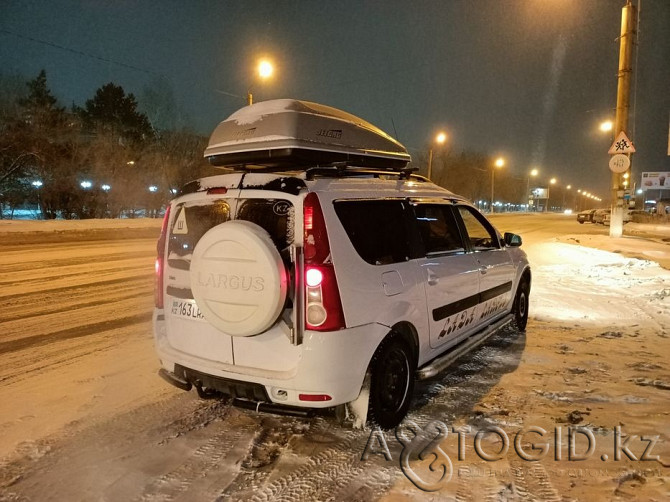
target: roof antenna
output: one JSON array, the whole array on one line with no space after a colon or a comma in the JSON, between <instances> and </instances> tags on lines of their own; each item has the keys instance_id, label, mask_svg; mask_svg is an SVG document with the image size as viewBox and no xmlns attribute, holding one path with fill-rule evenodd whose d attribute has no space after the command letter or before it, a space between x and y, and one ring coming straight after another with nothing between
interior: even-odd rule
<instances>
[{"instance_id":1,"label":"roof antenna","mask_svg":"<svg viewBox=\"0 0 670 502\"><path fill-rule=\"evenodd\" d=\"M396 141L400 142L395 125L393 118L391 116L392 126L393 124L394 133Z\"/></svg>"}]
</instances>

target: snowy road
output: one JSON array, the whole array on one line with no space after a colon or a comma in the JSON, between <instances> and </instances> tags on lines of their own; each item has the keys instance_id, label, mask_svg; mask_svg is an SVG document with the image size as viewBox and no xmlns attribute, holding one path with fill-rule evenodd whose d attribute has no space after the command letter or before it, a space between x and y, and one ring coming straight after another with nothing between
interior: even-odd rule
<instances>
[{"instance_id":1,"label":"snowy road","mask_svg":"<svg viewBox=\"0 0 670 502\"><path fill-rule=\"evenodd\" d=\"M150 328L155 240L160 222L135 223L132 228L87 230L0 228L0 500L402 500L420 497L437 500L524 500L667 499L670 494L670 404L670 273L651 262L636 260L622 255L668 259L670 247L661 240L629 238L613 243L604 237L606 229L554 215L493 216L500 229L520 233L534 268L531 316L526 334L505 331L440 376L419 384L409 419L423 426L436 419L453 428L471 427L463 436L463 459L459 458L458 434L451 432L441 443L453 466L453 477L432 493L420 492L400 470L399 459L404 447L390 434L385 435L392 462L377 451L361 461L370 432L340 428L330 416L302 419L258 414L173 389L158 378ZM514 450L514 434L530 427L543 427L548 436L530 441L550 444L550 453L537 463L524 460ZM586 460L569 460L568 428L581 425L595 436L594 454ZM475 437L484 430L481 450L497 453L504 447L504 438L489 431L495 425L509 437L508 450L485 462L476 454ZM626 445L635 459L614 460L615 426L632 437ZM428 469L429 461L413 459L411 466L425 482L437 475ZM660 459L644 460L645 438L659 435L661 440L646 456ZM577 439L577 451L586 451L585 435ZM563 457L556 461L556 443ZM557 427L563 437L555 442Z\"/></svg>"}]
</instances>

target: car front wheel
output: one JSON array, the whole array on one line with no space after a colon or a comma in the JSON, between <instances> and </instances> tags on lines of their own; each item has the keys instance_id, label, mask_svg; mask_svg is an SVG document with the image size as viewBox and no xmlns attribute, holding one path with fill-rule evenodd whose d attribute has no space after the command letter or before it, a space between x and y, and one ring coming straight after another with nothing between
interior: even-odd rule
<instances>
[{"instance_id":1,"label":"car front wheel","mask_svg":"<svg viewBox=\"0 0 670 502\"><path fill-rule=\"evenodd\" d=\"M518 287L514 302L513 312L517 328L521 331L525 331L528 319L529 301L529 286L527 280L522 280Z\"/></svg>"}]
</instances>

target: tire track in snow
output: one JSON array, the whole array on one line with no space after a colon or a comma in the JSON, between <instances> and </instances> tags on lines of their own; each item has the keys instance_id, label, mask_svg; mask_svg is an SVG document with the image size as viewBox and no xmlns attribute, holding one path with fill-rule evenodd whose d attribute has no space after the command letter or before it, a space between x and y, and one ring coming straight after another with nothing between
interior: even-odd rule
<instances>
[{"instance_id":1,"label":"tire track in snow","mask_svg":"<svg viewBox=\"0 0 670 502\"><path fill-rule=\"evenodd\" d=\"M294 435L283 449L280 456L270 469L250 469L240 473L237 480L222 492L218 500L251 500L255 502L276 501L305 501L372 500L382 495L400 474L395 462L387 465L370 462L362 462L360 457L366 443L368 431L357 431L342 429L338 433L335 444L316 454L311 454L303 464L297 467L292 465L297 456L304 458L299 451L305 448L311 450L320 446L320 441L314 442L314 438L333 435L329 429L333 426L321 419L314 419L318 423L310 424L308 433ZM279 426L290 428L290 425Z\"/></svg>"},{"instance_id":2,"label":"tire track in snow","mask_svg":"<svg viewBox=\"0 0 670 502\"><path fill-rule=\"evenodd\" d=\"M85 325L53 332L47 334L31 336L0 343L0 354L8 353L47 344L52 342L88 336L97 334L101 332L114 330L141 323L145 323L151 320L152 312L142 313L120 318L114 321L106 321L95 323L85 324Z\"/></svg>"},{"instance_id":3,"label":"tire track in snow","mask_svg":"<svg viewBox=\"0 0 670 502\"><path fill-rule=\"evenodd\" d=\"M205 444L200 447L177 468L153 481L136 500L142 502L171 501L184 493L195 483L201 483L205 482L204 478L210 476L226 459L229 453L242 438L249 440L254 436L253 427L248 425L231 430L230 425L211 437Z\"/></svg>"},{"instance_id":4,"label":"tire track in snow","mask_svg":"<svg viewBox=\"0 0 670 502\"><path fill-rule=\"evenodd\" d=\"M105 280L94 280L84 283L50 288L46 288L39 290L7 295L0 295L0 300L5 301L10 301L18 299L30 299L34 301L38 301L43 298L45 293L68 293L79 292L86 288L93 287L112 286L125 283L130 280L137 280L144 279L145 281L149 278L154 276L154 272L147 272L143 274L134 274L131 276Z\"/></svg>"}]
</instances>

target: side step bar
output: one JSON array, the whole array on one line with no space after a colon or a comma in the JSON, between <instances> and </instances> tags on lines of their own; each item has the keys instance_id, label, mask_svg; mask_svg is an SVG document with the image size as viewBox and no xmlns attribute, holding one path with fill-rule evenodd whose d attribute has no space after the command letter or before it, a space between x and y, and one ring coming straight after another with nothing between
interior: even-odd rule
<instances>
[{"instance_id":1,"label":"side step bar","mask_svg":"<svg viewBox=\"0 0 670 502\"><path fill-rule=\"evenodd\" d=\"M452 364L463 355L473 350L484 342L492 335L503 327L512 322L514 318L513 314L508 314L507 316L490 325L482 331L467 338L451 349L446 353L431 361L416 371L415 377L419 380L424 380L435 376Z\"/></svg>"}]
</instances>

